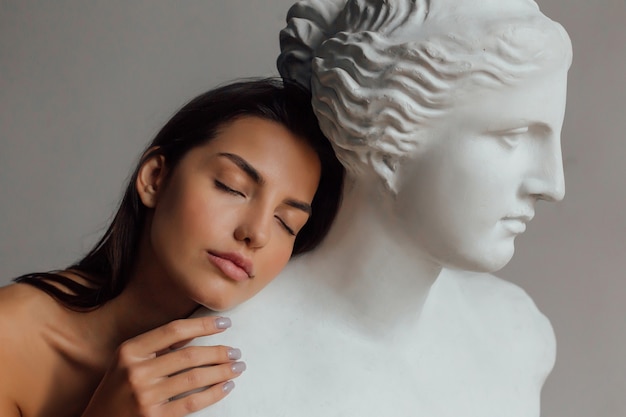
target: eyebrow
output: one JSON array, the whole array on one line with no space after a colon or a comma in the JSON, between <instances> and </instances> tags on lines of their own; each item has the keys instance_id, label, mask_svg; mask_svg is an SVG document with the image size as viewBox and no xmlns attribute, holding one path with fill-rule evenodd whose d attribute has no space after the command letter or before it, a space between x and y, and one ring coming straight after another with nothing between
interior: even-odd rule
<instances>
[{"instance_id":1,"label":"eyebrow","mask_svg":"<svg viewBox=\"0 0 626 417\"><path fill-rule=\"evenodd\" d=\"M218 156L227 158L236 165L257 184L261 185L265 184L265 180L259 172L243 158L235 154L223 152L218 154ZM312 208L310 204L294 199L287 199L284 204L303 211L310 215L312 214Z\"/></svg>"},{"instance_id":2,"label":"eyebrow","mask_svg":"<svg viewBox=\"0 0 626 417\"><path fill-rule=\"evenodd\" d=\"M261 174L244 159L239 156L235 154L229 153L219 153L218 156L227 158L237 165L237 166L257 184L262 186L265 182Z\"/></svg>"},{"instance_id":3,"label":"eyebrow","mask_svg":"<svg viewBox=\"0 0 626 417\"><path fill-rule=\"evenodd\" d=\"M303 211L310 215L312 214L312 208L310 204L296 200L290 199L284 203L290 206Z\"/></svg>"}]
</instances>

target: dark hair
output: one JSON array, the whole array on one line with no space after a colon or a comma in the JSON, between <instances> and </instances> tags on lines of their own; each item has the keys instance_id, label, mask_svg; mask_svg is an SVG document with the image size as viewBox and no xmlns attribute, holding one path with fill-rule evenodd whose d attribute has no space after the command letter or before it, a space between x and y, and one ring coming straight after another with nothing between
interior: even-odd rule
<instances>
[{"instance_id":1,"label":"dark hair","mask_svg":"<svg viewBox=\"0 0 626 417\"><path fill-rule=\"evenodd\" d=\"M129 279L137 252L147 209L140 201L135 185L140 167L145 160L157 154L163 155L169 172L173 171L183 156L192 149L206 143L216 136L220 128L239 117L254 116L280 123L298 137L303 139L316 151L321 163L321 174L318 188L312 203L312 215L296 237L292 256L314 249L326 235L339 208L343 185L344 169L335 156L331 145L321 131L312 109L310 93L305 89L292 82L271 78L240 81L213 89L197 97L184 106L166 123L146 149L129 181L118 210L105 234L89 253L67 269L86 280L87 286L60 275L60 271L28 274L18 277L13 281L30 284L48 293L68 308L79 310L88 310L99 307L122 292Z\"/></svg>"}]
</instances>

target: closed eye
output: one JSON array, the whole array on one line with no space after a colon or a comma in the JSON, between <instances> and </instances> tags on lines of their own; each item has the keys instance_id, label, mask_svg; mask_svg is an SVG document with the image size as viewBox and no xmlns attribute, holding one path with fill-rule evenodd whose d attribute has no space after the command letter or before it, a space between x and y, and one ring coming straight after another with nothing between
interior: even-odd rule
<instances>
[{"instance_id":1,"label":"closed eye","mask_svg":"<svg viewBox=\"0 0 626 417\"><path fill-rule=\"evenodd\" d=\"M242 192L232 188L228 186L222 182L218 180L214 180L215 186L219 189L228 193L239 196L243 197L247 196Z\"/></svg>"},{"instance_id":2,"label":"closed eye","mask_svg":"<svg viewBox=\"0 0 626 417\"><path fill-rule=\"evenodd\" d=\"M288 226L285 221L278 216L275 216L275 217L283 228L291 235L294 236L296 236L296 234L293 229Z\"/></svg>"}]
</instances>

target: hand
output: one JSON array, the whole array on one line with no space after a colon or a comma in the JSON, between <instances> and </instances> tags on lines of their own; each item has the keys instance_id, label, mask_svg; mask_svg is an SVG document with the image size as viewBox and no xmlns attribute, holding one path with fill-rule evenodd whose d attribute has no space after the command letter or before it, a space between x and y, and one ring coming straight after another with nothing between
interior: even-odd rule
<instances>
[{"instance_id":1,"label":"hand","mask_svg":"<svg viewBox=\"0 0 626 417\"><path fill-rule=\"evenodd\" d=\"M230 326L230 319L217 317L201 317L174 321L128 340L119 346L113 361L90 401L82 417L181 417L215 403L225 397L235 386L231 379L237 377L245 368L245 362L234 362L241 357L239 350L223 346L191 346L178 349L194 338L218 333Z\"/></svg>"}]
</instances>

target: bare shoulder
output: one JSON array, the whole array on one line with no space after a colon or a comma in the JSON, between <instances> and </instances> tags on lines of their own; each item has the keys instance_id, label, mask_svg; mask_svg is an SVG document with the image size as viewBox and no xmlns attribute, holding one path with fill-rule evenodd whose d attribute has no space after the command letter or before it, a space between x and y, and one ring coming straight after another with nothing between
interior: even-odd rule
<instances>
[{"instance_id":1,"label":"bare shoulder","mask_svg":"<svg viewBox=\"0 0 626 417\"><path fill-rule=\"evenodd\" d=\"M38 317L45 317L52 310L58 310L58 303L52 299L49 295L34 287L26 284L12 284L4 287L0 287L0 325L5 330L9 330L5 327L20 327L27 324L32 325L36 323Z\"/></svg>"},{"instance_id":2,"label":"bare shoulder","mask_svg":"<svg viewBox=\"0 0 626 417\"><path fill-rule=\"evenodd\" d=\"M47 322L57 315L61 310L60 305L47 294L32 286L25 284L14 284L0 288L0 355L6 356L23 350L24 343L32 344L45 326Z\"/></svg>"},{"instance_id":3,"label":"bare shoulder","mask_svg":"<svg viewBox=\"0 0 626 417\"><path fill-rule=\"evenodd\" d=\"M446 270L442 274L443 279L459 293L467 307L467 312L476 322L480 322L491 339L510 351L520 363L535 364L538 377L545 376L553 369L556 355L556 341L553 328L549 320L539 309L535 303L525 290L514 284L490 274Z\"/></svg>"},{"instance_id":4,"label":"bare shoulder","mask_svg":"<svg viewBox=\"0 0 626 417\"><path fill-rule=\"evenodd\" d=\"M48 309L53 307L54 302L48 295L37 289L25 284L13 284L0 288L0 341L0 355L5 355L9 353L17 347L21 346L23 342L29 339L29 335L38 332L37 328L39 324L37 318Z\"/></svg>"},{"instance_id":5,"label":"bare shoulder","mask_svg":"<svg viewBox=\"0 0 626 417\"><path fill-rule=\"evenodd\" d=\"M15 416L21 416L18 405L18 399L28 386L28 377L37 369L30 369L37 366L37 354L41 349L38 335L40 334L45 323L42 317L49 316L58 308L57 303L46 294L36 288L23 284L13 284L0 288L0 362L2 366L2 372L0 372L0 415Z\"/></svg>"}]
</instances>

